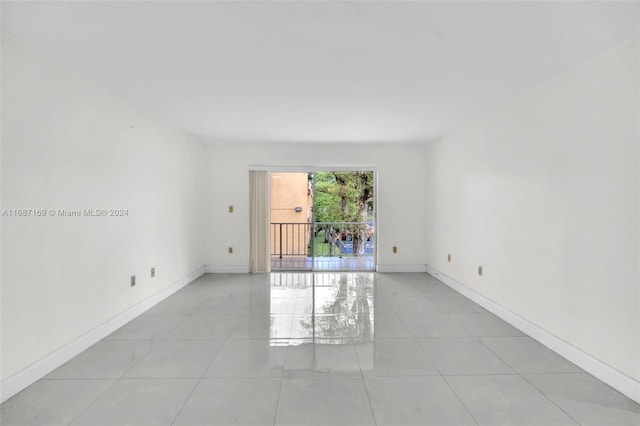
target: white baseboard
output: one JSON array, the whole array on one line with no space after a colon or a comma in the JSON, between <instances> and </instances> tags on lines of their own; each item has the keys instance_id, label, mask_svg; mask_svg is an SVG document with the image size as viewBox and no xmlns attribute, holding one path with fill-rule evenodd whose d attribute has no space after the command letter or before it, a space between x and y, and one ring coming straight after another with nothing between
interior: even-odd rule
<instances>
[{"instance_id":1,"label":"white baseboard","mask_svg":"<svg viewBox=\"0 0 640 426\"><path fill-rule=\"evenodd\" d=\"M81 353L85 350L171 295L204 274L205 270L204 266L195 270L183 278L173 283L157 293L72 341L36 362L2 381L0 385L0 403L5 401Z\"/></svg>"},{"instance_id":2,"label":"white baseboard","mask_svg":"<svg viewBox=\"0 0 640 426\"><path fill-rule=\"evenodd\" d=\"M423 272L427 272L427 264L414 264L416 265L408 264L403 265L377 265L376 270L377 272L390 273L402 273Z\"/></svg>"},{"instance_id":3,"label":"white baseboard","mask_svg":"<svg viewBox=\"0 0 640 426\"><path fill-rule=\"evenodd\" d=\"M541 328L522 317L485 297L461 283L430 266L427 266L427 272L434 277L494 314L558 354L636 402L640 403L640 383L627 375L606 364L558 337Z\"/></svg>"},{"instance_id":4,"label":"white baseboard","mask_svg":"<svg viewBox=\"0 0 640 426\"><path fill-rule=\"evenodd\" d=\"M208 265L205 267L206 273L249 273L249 265Z\"/></svg>"}]
</instances>

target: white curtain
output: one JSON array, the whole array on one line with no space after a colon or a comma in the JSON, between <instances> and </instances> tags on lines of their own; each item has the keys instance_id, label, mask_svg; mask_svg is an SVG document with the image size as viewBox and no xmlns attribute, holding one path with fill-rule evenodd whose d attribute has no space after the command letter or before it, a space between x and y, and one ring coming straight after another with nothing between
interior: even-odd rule
<instances>
[{"instance_id":1,"label":"white curtain","mask_svg":"<svg viewBox=\"0 0 640 426\"><path fill-rule=\"evenodd\" d=\"M271 272L270 246L270 198L271 194L270 185L270 172L266 171L250 171L250 272L254 273Z\"/></svg>"}]
</instances>

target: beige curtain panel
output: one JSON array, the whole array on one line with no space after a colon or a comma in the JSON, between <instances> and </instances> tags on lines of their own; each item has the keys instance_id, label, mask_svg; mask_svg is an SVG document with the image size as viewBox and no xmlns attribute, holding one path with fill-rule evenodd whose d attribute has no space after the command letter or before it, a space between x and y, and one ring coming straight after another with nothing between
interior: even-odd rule
<instances>
[{"instance_id":1,"label":"beige curtain panel","mask_svg":"<svg viewBox=\"0 0 640 426\"><path fill-rule=\"evenodd\" d=\"M266 171L250 171L250 272L255 273L271 272L270 249L270 182L270 172Z\"/></svg>"}]
</instances>

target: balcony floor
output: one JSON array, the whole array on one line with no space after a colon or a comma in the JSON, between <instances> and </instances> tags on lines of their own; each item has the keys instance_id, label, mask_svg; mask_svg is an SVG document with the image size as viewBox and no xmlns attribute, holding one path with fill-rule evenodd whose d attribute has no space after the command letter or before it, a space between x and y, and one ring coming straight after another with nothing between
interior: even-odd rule
<instances>
[{"instance_id":1,"label":"balcony floor","mask_svg":"<svg viewBox=\"0 0 640 426\"><path fill-rule=\"evenodd\" d=\"M272 270L278 271L290 271L301 270L308 271L312 270L319 271L375 271L375 261L372 255L357 257L316 257L316 258L300 256L292 256L280 258L276 256L272 256L271 263Z\"/></svg>"}]
</instances>

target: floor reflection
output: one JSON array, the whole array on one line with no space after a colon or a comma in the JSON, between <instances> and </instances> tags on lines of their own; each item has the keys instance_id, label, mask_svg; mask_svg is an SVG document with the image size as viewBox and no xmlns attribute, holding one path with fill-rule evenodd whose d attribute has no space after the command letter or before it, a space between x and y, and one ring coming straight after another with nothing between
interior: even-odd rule
<instances>
[{"instance_id":1,"label":"floor reflection","mask_svg":"<svg viewBox=\"0 0 640 426\"><path fill-rule=\"evenodd\" d=\"M270 311L271 318L271 334L274 344L292 346L311 341L324 344L336 344L368 342L373 340L374 332L374 273L271 273L271 284Z\"/></svg>"},{"instance_id":2,"label":"floor reflection","mask_svg":"<svg viewBox=\"0 0 640 426\"><path fill-rule=\"evenodd\" d=\"M334 374L359 374L361 364L372 364L374 332L374 273L272 273L270 295L270 328L271 346L288 346L286 368L287 375L316 374L324 372Z\"/></svg>"}]
</instances>

